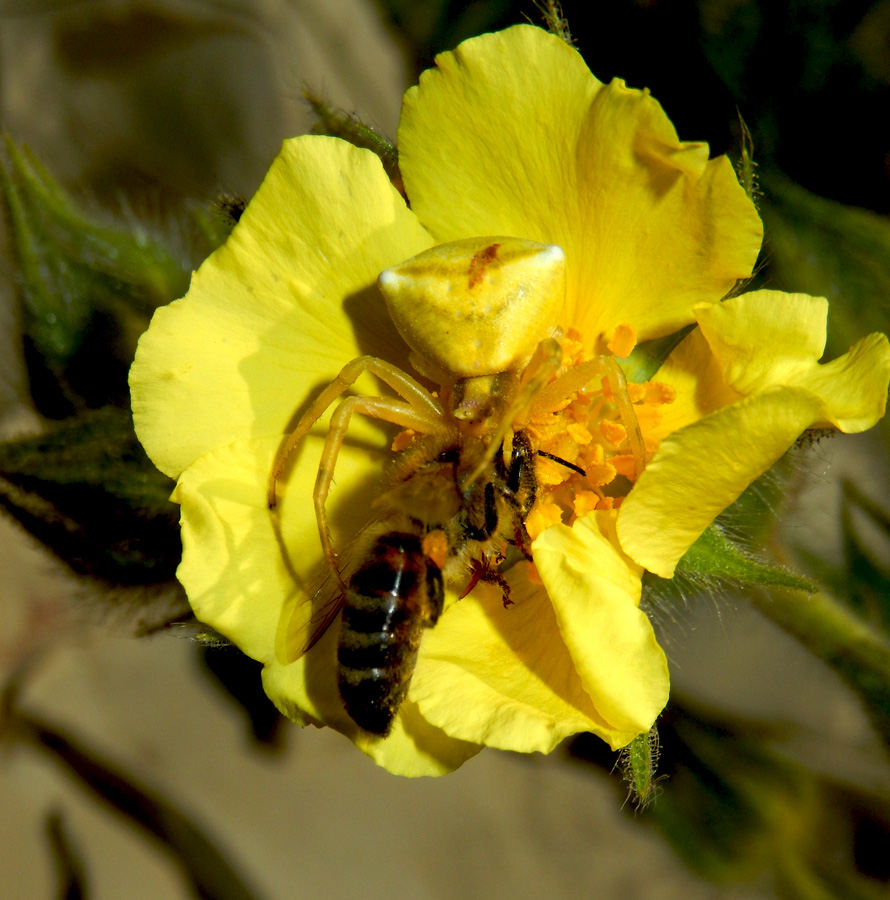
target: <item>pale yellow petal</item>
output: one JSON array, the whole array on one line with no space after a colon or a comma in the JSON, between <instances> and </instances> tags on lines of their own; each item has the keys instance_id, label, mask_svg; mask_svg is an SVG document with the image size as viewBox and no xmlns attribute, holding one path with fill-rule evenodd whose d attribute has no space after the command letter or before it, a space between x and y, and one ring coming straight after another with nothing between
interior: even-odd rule
<instances>
[{"instance_id":1,"label":"pale yellow petal","mask_svg":"<svg viewBox=\"0 0 890 900\"><path fill-rule=\"evenodd\" d=\"M656 453L621 506L618 515L618 535L622 548L642 566L663 577L670 577L679 559L718 514L737 498L748 485L771 467L794 442L804 430L820 420L824 405L816 395L800 388L777 387L719 410L665 438Z\"/></svg>"},{"instance_id":2,"label":"pale yellow petal","mask_svg":"<svg viewBox=\"0 0 890 900\"><path fill-rule=\"evenodd\" d=\"M437 58L437 69L426 72L405 97L399 135L402 170L414 210L439 241L502 233L562 246L567 256L568 306L563 325L579 326L600 351L619 323L634 325L640 340L663 335L692 320L692 306L699 301L720 299L738 279L749 275L759 249L762 231L759 219L725 157L709 161L706 144L682 144L660 106L646 92L628 89L618 80L605 87L593 77L579 55L559 39L531 26L521 26L475 39Z\"/></svg>"},{"instance_id":3,"label":"pale yellow petal","mask_svg":"<svg viewBox=\"0 0 890 900\"><path fill-rule=\"evenodd\" d=\"M625 746L637 732L621 732L600 714L585 691L562 637L549 599L541 587L530 584L519 565L508 574L514 605L504 609L500 588L480 583L469 596L449 607L435 628L425 635L409 696L425 718L455 738L517 752L550 752L565 736L586 731L597 734L614 747Z\"/></svg>"},{"instance_id":4,"label":"pale yellow petal","mask_svg":"<svg viewBox=\"0 0 890 900\"><path fill-rule=\"evenodd\" d=\"M331 138L308 136L287 141L229 239L194 274L188 296L158 311L140 342L130 379L135 424L139 438L158 467L174 478L201 454L241 438L282 433L308 395L333 378L345 362L362 353L380 355L403 366L408 353L391 324L375 283L379 271L427 248L433 242L388 181L376 155Z\"/></svg>"},{"instance_id":5,"label":"pale yellow petal","mask_svg":"<svg viewBox=\"0 0 890 900\"><path fill-rule=\"evenodd\" d=\"M741 295L718 304L702 305L695 309L696 318L717 362L722 367L723 381L741 394L749 395L772 385L794 383L801 368L809 368L821 358L825 348L828 307L828 300L801 294L762 290Z\"/></svg>"},{"instance_id":6,"label":"pale yellow petal","mask_svg":"<svg viewBox=\"0 0 890 900\"><path fill-rule=\"evenodd\" d=\"M827 300L772 291L756 291L713 305L701 305L695 310L700 326L675 349L656 377L677 389L677 401L665 409L662 422L650 437L663 438L657 452L621 507L618 524L621 545L635 560L662 577L669 577L683 554L720 512L782 455L807 428L832 426L851 433L872 427L884 413L890 376L890 345L884 335L874 334L857 343L847 354L827 364L818 364L825 345Z\"/></svg>"},{"instance_id":7,"label":"pale yellow petal","mask_svg":"<svg viewBox=\"0 0 890 900\"><path fill-rule=\"evenodd\" d=\"M639 608L642 569L617 549L608 535L614 528L614 512L592 513L576 522L571 528L560 524L546 530L535 542L533 549L536 567L552 600L560 632L568 648L584 686L596 709L616 731L635 734L648 732L667 702L669 694L669 676L667 663L648 618Z\"/></svg>"},{"instance_id":8,"label":"pale yellow petal","mask_svg":"<svg viewBox=\"0 0 890 900\"><path fill-rule=\"evenodd\" d=\"M890 371L890 349L886 336L876 333L858 342L848 353L824 365L818 363L825 347L828 303L824 298L762 290L743 295L720 304L700 307L696 311L700 328L722 373L722 381L739 393L747 395L778 385L801 387L815 394L824 403L821 417L806 427L833 426L847 432L859 432L871 427L884 415Z\"/></svg>"}]
</instances>

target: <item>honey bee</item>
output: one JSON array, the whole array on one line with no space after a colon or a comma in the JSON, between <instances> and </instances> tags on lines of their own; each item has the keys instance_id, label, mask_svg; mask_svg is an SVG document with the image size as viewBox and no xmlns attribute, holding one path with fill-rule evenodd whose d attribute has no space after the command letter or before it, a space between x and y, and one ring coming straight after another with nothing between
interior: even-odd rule
<instances>
[{"instance_id":1,"label":"honey bee","mask_svg":"<svg viewBox=\"0 0 890 900\"><path fill-rule=\"evenodd\" d=\"M341 601L342 615L337 655L339 691L347 712L358 725L370 733L385 735L408 689L424 629L435 625L443 609L446 583L469 577L466 593L480 580L500 585L505 605L510 603L508 584L496 568L504 557L506 544L514 544L522 555L531 558L524 519L534 502L536 489L530 445L521 432L514 436L510 466L505 465L500 452L484 476L467 486L464 479L477 454L483 453L483 442L471 439L439 449L436 445L404 451L390 474L390 485L377 504L386 512L362 537L364 549L356 555L360 562L350 575Z\"/></svg>"},{"instance_id":2,"label":"honey bee","mask_svg":"<svg viewBox=\"0 0 890 900\"><path fill-rule=\"evenodd\" d=\"M522 424L541 402L554 404L605 372L602 360L591 360L552 380L562 362L562 349L553 334L564 301L565 283L564 255L560 247L507 237L475 239L440 245L382 273L378 282L393 322L411 350L411 365L440 388L432 394L408 373L379 358L366 356L351 360L313 402L278 452L269 476L268 506L277 508L277 484L288 459L328 408L335 403L319 464L313 499L322 548L335 585L334 595L307 619L302 653L310 649L342 611L337 656L339 691L347 713L362 730L386 736L409 687L424 630L435 625L443 610L446 584L465 582L464 596L480 581L494 583L502 589L505 607L510 603L509 587L499 568L511 547L516 558L532 559L525 522L537 498L536 457L541 454ZM414 436L409 446L396 454L376 506L381 512L361 534L345 579L332 541L326 508L338 455L355 413L410 429ZM397 394L397 398L344 395L364 372L375 375ZM623 379L614 359L605 376ZM581 473L573 463L550 457Z\"/></svg>"}]
</instances>

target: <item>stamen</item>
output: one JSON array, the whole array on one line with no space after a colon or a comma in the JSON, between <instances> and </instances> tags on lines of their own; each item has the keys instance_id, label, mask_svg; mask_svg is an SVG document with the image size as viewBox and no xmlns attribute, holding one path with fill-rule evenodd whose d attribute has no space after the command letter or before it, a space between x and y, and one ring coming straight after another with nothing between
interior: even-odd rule
<instances>
[{"instance_id":1,"label":"stamen","mask_svg":"<svg viewBox=\"0 0 890 900\"><path fill-rule=\"evenodd\" d=\"M618 325L612 338L607 345L609 350L615 357L623 359L630 355L637 343L636 330L632 325L626 323Z\"/></svg>"},{"instance_id":2,"label":"stamen","mask_svg":"<svg viewBox=\"0 0 890 900\"><path fill-rule=\"evenodd\" d=\"M595 510L610 510L619 507L627 488L620 476L632 483L640 476L648 455L657 450L658 440L651 436L661 420L660 406L673 400L674 392L669 386L654 382L642 384L629 383L615 358L608 356L585 358L581 336L571 331L562 341L563 362L551 379L531 400L531 408L523 426L533 441L540 459L536 469L539 491L538 500L526 523L532 538L557 521L570 522ZM629 351L632 330L629 326L616 332L612 349Z\"/></svg>"}]
</instances>

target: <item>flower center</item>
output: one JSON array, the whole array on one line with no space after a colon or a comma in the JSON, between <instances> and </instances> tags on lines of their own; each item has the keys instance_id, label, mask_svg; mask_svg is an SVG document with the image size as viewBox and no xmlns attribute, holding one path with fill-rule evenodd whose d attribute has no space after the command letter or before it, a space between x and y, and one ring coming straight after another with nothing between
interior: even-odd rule
<instances>
[{"instance_id":1,"label":"flower center","mask_svg":"<svg viewBox=\"0 0 890 900\"><path fill-rule=\"evenodd\" d=\"M535 408L524 427L539 452L536 464L538 491L537 501L525 524L532 540L548 527L561 521L568 524L594 510L618 508L640 473L628 427L639 428L646 460L654 453L658 442L650 436L661 419L661 408L674 400L675 390L668 385L653 381L641 384L627 383L619 389L625 396L617 396L615 380L607 376L596 379L548 409ZM580 334L573 329L560 340L564 362L550 383L555 383L578 367L591 363ZM616 355L628 356L634 345L633 329L621 325L611 346ZM564 462L583 470L583 475Z\"/></svg>"}]
</instances>

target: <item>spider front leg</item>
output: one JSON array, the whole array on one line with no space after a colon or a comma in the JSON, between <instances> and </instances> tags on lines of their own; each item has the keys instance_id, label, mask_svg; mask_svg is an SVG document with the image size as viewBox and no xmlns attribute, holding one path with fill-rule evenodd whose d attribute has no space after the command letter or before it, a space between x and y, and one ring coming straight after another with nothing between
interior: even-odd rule
<instances>
[{"instance_id":1,"label":"spider front leg","mask_svg":"<svg viewBox=\"0 0 890 900\"><path fill-rule=\"evenodd\" d=\"M442 414L434 415L417 409L403 401L378 397L349 397L340 403L331 418L329 429L321 455L313 496L314 505L321 543L326 560L341 589L345 592L346 586L340 574L337 555L334 549L326 512L326 505L339 453L346 436L352 415L357 413L426 434L448 431L448 426L443 421Z\"/></svg>"},{"instance_id":2,"label":"spider front leg","mask_svg":"<svg viewBox=\"0 0 890 900\"><path fill-rule=\"evenodd\" d=\"M407 373L385 361L371 356L361 356L346 364L337 376L319 395L300 419L295 429L276 455L269 477L267 488L267 502L270 510L277 506L276 486L288 459L327 409L358 380L365 371L378 377L400 396L410 408L430 418L441 418L444 413L441 404Z\"/></svg>"}]
</instances>

